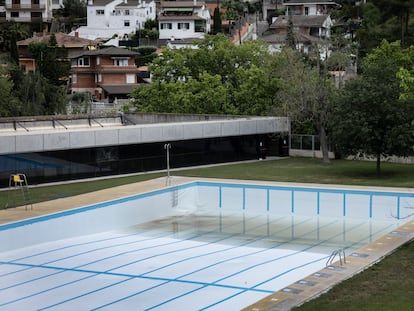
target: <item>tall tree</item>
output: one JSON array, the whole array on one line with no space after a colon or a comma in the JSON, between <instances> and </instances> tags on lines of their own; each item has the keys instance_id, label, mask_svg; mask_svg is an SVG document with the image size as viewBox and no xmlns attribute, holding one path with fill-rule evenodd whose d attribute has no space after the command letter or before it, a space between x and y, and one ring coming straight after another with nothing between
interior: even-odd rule
<instances>
[{"instance_id":1,"label":"tall tree","mask_svg":"<svg viewBox=\"0 0 414 311\"><path fill-rule=\"evenodd\" d=\"M12 117L20 115L20 109L21 111L20 102L18 99L13 93L13 83L9 76L7 69L3 67L0 67L0 117Z\"/></svg>"},{"instance_id":2,"label":"tall tree","mask_svg":"<svg viewBox=\"0 0 414 311\"><path fill-rule=\"evenodd\" d=\"M412 68L414 60L414 49L401 50L399 42L390 43L383 41L380 47L372 51L363 61L362 75L358 79L352 80L346 84L338 100L332 120L333 126L333 134L336 146L343 155L355 155L360 154L376 158L376 173L380 174L381 158L389 155L404 156L409 153L414 143L413 127L412 122L414 111L414 103L400 99L400 82L397 77L397 72L402 68Z\"/></svg>"},{"instance_id":3,"label":"tall tree","mask_svg":"<svg viewBox=\"0 0 414 311\"><path fill-rule=\"evenodd\" d=\"M217 6L216 8L215 6L213 17L213 34L216 34L222 32L222 21L219 6Z\"/></svg>"},{"instance_id":4,"label":"tall tree","mask_svg":"<svg viewBox=\"0 0 414 311\"><path fill-rule=\"evenodd\" d=\"M330 162L328 151L328 123L331 113L332 99L334 92L334 87L332 82L323 69L318 65L314 66L304 61L302 54L289 48L285 48L280 54L276 54L275 57L279 58L274 69L278 74L283 82L278 93L280 104L278 108L278 114L289 116L294 123L301 123L312 124L318 134L320 142L324 163ZM320 60L318 58L315 63L320 64Z\"/></svg>"}]
</instances>

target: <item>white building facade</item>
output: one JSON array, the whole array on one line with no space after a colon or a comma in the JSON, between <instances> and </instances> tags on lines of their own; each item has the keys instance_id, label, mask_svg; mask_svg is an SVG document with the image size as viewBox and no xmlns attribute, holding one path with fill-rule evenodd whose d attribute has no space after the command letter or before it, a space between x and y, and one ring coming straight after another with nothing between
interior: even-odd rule
<instances>
[{"instance_id":1,"label":"white building facade","mask_svg":"<svg viewBox=\"0 0 414 311\"><path fill-rule=\"evenodd\" d=\"M149 1L139 0L89 0L87 7L87 26L80 27L76 31L80 37L94 40L98 38L110 38L114 36L122 37L135 32L136 30L143 29L146 21L156 19L156 5L154 0Z\"/></svg>"},{"instance_id":2,"label":"white building facade","mask_svg":"<svg viewBox=\"0 0 414 311\"><path fill-rule=\"evenodd\" d=\"M0 12L3 17L8 21L23 22L35 22L39 21L46 22L51 22L53 18L53 10L58 9L63 5L63 0L5 0L4 6L0 8Z\"/></svg>"},{"instance_id":3,"label":"white building facade","mask_svg":"<svg viewBox=\"0 0 414 311\"><path fill-rule=\"evenodd\" d=\"M209 9L204 2L198 1L162 1L160 4L160 8L158 16L159 28L159 39L180 39L203 38L206 34L210 32L210 28L211 18Z\"/></svg>"}]
</instances>

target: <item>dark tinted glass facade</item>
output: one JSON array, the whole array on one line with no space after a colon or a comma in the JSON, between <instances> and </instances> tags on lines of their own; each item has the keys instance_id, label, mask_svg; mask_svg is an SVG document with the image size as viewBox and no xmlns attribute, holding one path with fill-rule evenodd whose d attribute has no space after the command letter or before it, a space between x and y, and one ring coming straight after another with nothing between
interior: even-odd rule
<instances>
[{"instance_id":1,"label":"dark tinted glass facade","mask_svg":"<svg viewBox=\"0 0 414 311\"><path fill-rule=\"evenodd\" d=\"M34 184L114 175L143 172L166 169L166 151L164 147L166 142L158 142L155 143L112 146L92 148L64 150L50 152L17 154L0 156L0 177L1 187L8 187L9 175L16 174L25 174L30 184ZM274 137L266 135L250 135L244 136L177 141L171 142L170 157L170 167L174 168L255 159L266 155L281 156L288 155L287 146L282 143L286 140L279 137Z\"/></svg>"}]
</instances>

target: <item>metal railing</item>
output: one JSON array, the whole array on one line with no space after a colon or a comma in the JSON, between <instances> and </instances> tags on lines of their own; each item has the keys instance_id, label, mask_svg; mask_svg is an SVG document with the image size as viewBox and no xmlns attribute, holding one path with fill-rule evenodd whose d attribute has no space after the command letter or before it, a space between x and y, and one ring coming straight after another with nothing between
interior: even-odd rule
<instances>
[{"instance_id":1,"label":"metal railing","mask_svg":"<svg viewBox=\"0 0 414 311\"><path fill-rule=\"evenodd\" d=\"M328 266L332 264L334 260L337 256L339 257L339 261L341 266L344 264L346 264L346 258L344 249L337 249L333 251L328 259L327 263L326 261L326 266Z\"/></svg>"}]
</instances>

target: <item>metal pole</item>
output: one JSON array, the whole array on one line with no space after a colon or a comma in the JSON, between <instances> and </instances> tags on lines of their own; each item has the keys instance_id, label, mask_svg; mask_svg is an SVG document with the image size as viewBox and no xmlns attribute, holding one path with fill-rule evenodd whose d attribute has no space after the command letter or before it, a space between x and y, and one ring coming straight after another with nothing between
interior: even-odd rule
<instances>
[{"instance_id":1,"label":"metal pole","mask_svg":"<svg viewBox=\"0 0 414 311\"><path fill-rule=\"evenodd\" d=\"M166 151L167 170L167 179L171 178L170 177L170 169L169 152L170 148L171 150L171 145L170 143L166 143L165 145L164 143L164 148Z\"/></svg>"}]
</instances>

